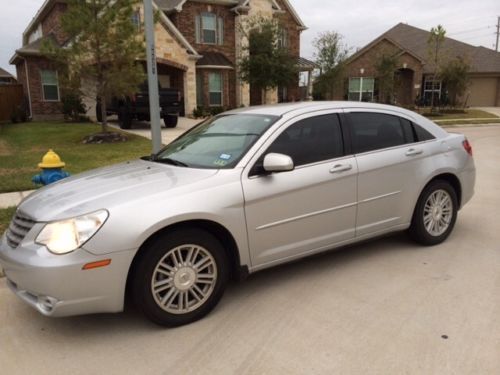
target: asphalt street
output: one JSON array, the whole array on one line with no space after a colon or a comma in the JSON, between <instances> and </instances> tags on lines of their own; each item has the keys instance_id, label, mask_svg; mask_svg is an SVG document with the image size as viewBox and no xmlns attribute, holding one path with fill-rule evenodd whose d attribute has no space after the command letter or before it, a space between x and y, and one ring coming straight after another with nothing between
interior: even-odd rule
<instances>
[{"instance_id":1,"label":"asphalt street","mask_svg":"<svg viewBox=\"0 0 500 375\"><path fill-rule=\"evenodd\" d=\"M0 374L330 374L500 374L500 126L447 129L466 133L473 146L477 169L476 196L460 213L454 232L444 244L425 248L412 243L404 233L357 245L258 273L242 283L230 285L219 306L206 318L189 326L173 329L158 328L132 310L119 314L54 319L43 317L20 301L6 288L4 279L0 280Z\"/></svg>"}]
</instances>

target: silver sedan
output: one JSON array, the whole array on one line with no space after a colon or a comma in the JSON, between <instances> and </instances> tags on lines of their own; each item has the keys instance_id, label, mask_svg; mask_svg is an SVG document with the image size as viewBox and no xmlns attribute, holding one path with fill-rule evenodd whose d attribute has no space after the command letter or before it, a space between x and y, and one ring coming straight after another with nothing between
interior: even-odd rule
<instances>
[{"instance_id":1,"label":"silver sedan","mask_svg":"<svg viewBox=\"0 0 500 375\"><path fill-rule=\"evenodd\" d=\"M55 316L122 311L126 297L130 297L149 319L165 326L178 326L200 319L216 306L229 279L242 279L250 273L279 264L391 232L407 230L411 238L424 245L436 245L445 240L453 229L458 211L474 195L475 171L471 146L464 135L449 133L423 117L401 108L364 103L324 102L255 107L228 112L208 120L187 132L155 155L77 175L41 189L22 202L0 244L0 260L12 291L44 315Z\"/></svg>"}]
</instances>

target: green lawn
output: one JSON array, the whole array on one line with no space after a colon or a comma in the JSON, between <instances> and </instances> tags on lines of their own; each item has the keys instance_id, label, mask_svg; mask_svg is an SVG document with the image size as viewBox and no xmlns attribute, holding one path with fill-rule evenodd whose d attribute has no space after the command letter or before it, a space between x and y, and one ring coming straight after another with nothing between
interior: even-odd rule
<instances>
[{"instance_id":1,"label":"green lawn","mask_svg":"<svg viewBox=\"0 0 500 375\"><path fill-rule=\"evenodd\" d=\"M151 150L151 141L139 136L127 134L129 141L120 143L108 144L83 144L82 139L87 135L100 132L100 126L90 123L80 124L53 122L42 123L37 121L32 123L0 125L0 193L34 189L35 187L31 181L32 176L40 172L37 166L50 147L57 153L66 164L65 170L72 174L80 173L87 170L136 158L149 154Z\"/></svg>"},{"instance_id":2,"label":"green lawn","mask_svg":"<svg viewBox=\"0 0 500 375\"><path fill-rule=\"evenodd\" d=\"M0 209L0 236L2 235L7 228L13 216L16 209L16 207L11 207L4 209Z\"/></svg>"},{"instance_id":3,"label":"green lawn","mask_svg":"<svg viewBox=\"0 0 500 375\"><path fill-rule=\"evenodd\" d=\"M425 110L419 111L419 113L435 121L458 119L456 120L463 119L479 118L483 119L486 118L499 119L497 116L491 113L480 110L474 109L467 109L462 113L447 113L445 112L436 116L430 116L430 109L423 109Z\"/></svg>"}]
</instances>

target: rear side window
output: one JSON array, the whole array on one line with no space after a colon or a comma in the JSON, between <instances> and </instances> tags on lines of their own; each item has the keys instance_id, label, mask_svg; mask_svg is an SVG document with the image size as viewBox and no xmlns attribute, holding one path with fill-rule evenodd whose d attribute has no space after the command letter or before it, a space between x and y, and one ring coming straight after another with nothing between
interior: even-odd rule
<instances>
[{"instance_id":1,"label":"rear side window","mask_svg":"<svg viewBox=\"0 0 500 375\"><path fill-rule=\"evenodd\" d=\"M380 113L359 112L357 113L350 113L350 125L353 147L355 153L360 153L402 145L413 142L409 138L409 134L410 128L404 126L399 117Z\"/></svg>"},{"instance_id":2,"label":"rear side window","mask_svg":"<svg viewBox=\"0 0 500 375\"><path fill-rule=\"evenodd\" d=\"M432 134L420 126L415 124L413 124L413 126L418 143L419 142L431 140L436 138L432 135Z\"/></svg>"},{"instance_id":3,"label":"rear side window","mask_svg":"<svg viewBox=\"0 0 500 375\"><path fill-rule=\"evenodd\" d=\"M289 127L275 140L266 153L281 153L289 156L293 159L295 167L303 165L331 159L342 156L344 152L340 123L337 115L333 114L313 117L299 121Z\"/></svg>"}]
</instances>

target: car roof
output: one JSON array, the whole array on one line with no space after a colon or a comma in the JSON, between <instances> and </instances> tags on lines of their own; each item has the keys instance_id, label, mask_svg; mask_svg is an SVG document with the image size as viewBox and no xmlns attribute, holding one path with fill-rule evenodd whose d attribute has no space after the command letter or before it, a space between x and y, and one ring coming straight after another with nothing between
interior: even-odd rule
<instances>
[{"instance_id":1,"label":"car roof","mask_svg":"<svg viewBox=\"0 0 500 375\"><path fill-rule=\"evenodd\" d=\"M228 113L251 114L258 114L267 115L282 116L291 112L299 112L303 111L305 112L326 109L341 109L354 108L373 109L394 111L403 113L408 111L399 107L374 103L347 101L310 101L308 102L298 102L256 106L240 108L227 112Z\"/></svg>"},{"instance_id":2,"label":"car roof","mask_svg":"<svg viewBox=\"0 0 500 375\"><path fill-rule=\"evenodd\" d=\"M342 109L356 109L386 111L405 116L422 126L429 131L435 136L439 138L446 136L447 132L443 129L428 119L415 112L396 106L365 102L351 101L310 101L306 102L298 102L256 106L248 107L244 107L226 112L224 114L238 114L261 115L288 117L288 118L314 111Z\"/></svg>"}]
</instances>

